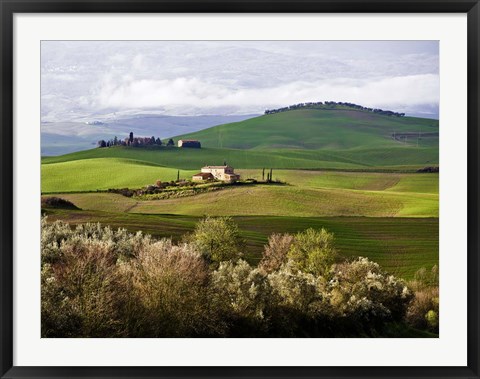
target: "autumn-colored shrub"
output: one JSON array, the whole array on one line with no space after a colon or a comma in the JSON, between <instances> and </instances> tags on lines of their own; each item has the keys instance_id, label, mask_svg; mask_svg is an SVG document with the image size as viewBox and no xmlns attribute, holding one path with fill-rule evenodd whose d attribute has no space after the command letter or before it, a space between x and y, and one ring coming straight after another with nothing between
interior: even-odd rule
<instances>
[{"instance_id":1,"label":"autumn-colored shrub","mask_svg":"<svg viewBox=\"0 0 480 379\"><path fill-rule=\"evenodd\" d=\"M131 282L131 286L129 298L129 307L132 308L129 333L137 336L150 337L185 337L221 335L225 332L222 322L216 316L216 311L210 306L209 279L209 273L207 263L193 245L173 245L171 240L162 240L146 246L129 264L124 264L122 268L123 275Z\"/></svg>"},{"instance_id":2,"label":"autumn-colored shrub","mask_svg":"<svg viewBox=\"0 0 480 379\"><path fill-rule=\"evenodd\" d=\"M125 292L116 268L116 262L117 258L111 244L107 242L93 239L79 241L67 240L60 244L58 258L51 263L44 263L42 267L42 337L101 337L106 336L117 337L126 335L121 323L123 317L122 308Z\"/></svg>"},{"instance_id":3,"label":"autumn-colored shrub","mask_svg":"<svg viewBox=\"0 0 480 379\"><path fill-rule=\"evenodd\" d=\"M409 307L406 316L406 321L412 326L419 329L428 330L432 332L438 333L439 329L439 298L438 275L438 267L436 265L429 271L423 268L416 272L414 280L409 283L409 285L414 291L414 298Z\"/></svg>"},{"instance_id":4,"label":"autumn-colored shrub","mask_svg":"<svg viewBox=\"0 0 480 379\"><path fill-rule=\"evenodd\" d=\"M259 267L269 273L278 270L281 266L283 264L287 262L287 254L291 247L293 240L293 236L289 234L280 234L274 233L269 237L268 241L268 245L265 246L262 258L259 264Z\"/></svg>"}]
</instances>

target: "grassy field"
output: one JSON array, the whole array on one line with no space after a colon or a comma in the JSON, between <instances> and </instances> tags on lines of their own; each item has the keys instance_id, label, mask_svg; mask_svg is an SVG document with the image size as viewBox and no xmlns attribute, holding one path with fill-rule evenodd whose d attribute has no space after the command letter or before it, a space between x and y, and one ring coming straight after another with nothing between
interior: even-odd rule
<instances>
[{"instance_id":1,"label":"grassy field","mask_svg":"<svg viewBox=\"0 0 480 379\"><path fill-rule=\"evenodd\" d=\"M299 217L326 216L355 216L388 217L400 216L415 217L438 217L438 174L368 173L291 170L274 170L273 175L274 179L284 182L284 185L268 185L260 184L252 186L229 187L220 191L201 194L189 197L161 200L140 200L113 194L91 193L80 193L62 196L83 209L107 211L128 211L138 213L165 213L200 216L205 214L216 215L264 215L281 216L286 214ZM157 180L168 181L176 178L177 170L130 161L111 159L92 159L88 160L44 165L42 173L42 192L49 193L92 191L120 187L138 188L153 183ZM262 170L237 170L244 178L262 179ZM181 171L179 175L183 178L191 176L195 171Z\"/></svg>"},{"instance_id":2,"label":"grassy field","mask_svg":"<svg viewBox=\"0 0 480 379\"><path fill-rule=\"evenodd\" d=\"M259 185L244 187L232 187L216 192L202 194L192 197L174 199L145 201L131 199L112 194L73 194L64 196L83 209L113 211L117 210L122 212L128 208L131 212L142 213L165 213L191 215L280 215L288 214L294 216L361 216L384 217L400 216L419 217L438 217L438 174L375 173L340 172L301 170L273 170L274 179L285 182L285 185ZM178 170L130 160L105 158L47 164L42 166L42 193L52 193L92 191L126 187L137 188L152 184L157 180L168 181L176 179ZM245 178L262 179L262 170L236 170ZM188 178L197 171L180 170L181 178Z\"/></svg>"},{"instance_id":3,"label":"grassy field","mask_svg":"<svg viewBox=\"0 0 480 379\"><path fill-rule=\"evenodd\" d=\"M392 171L413 171L426 166L438 164L438 148L414 147L399 145L388 148L380 148L376 149L358 148L340 151L336 150L306 150L280 149L264 151L210 148L194 149L184 149L173 147L134 148L119 146L108 148L99 148L53 157L46 157L42 158L42 164L49 164L91 159L106 158L129 159L171 168L190 170L195 170L207 164L212 165L221 165L225 160L230 165L236 168L252 168L301 169L333 169L367 171L385 170Z\"/></svg>"},{"instance_id":4,"label":"grassy field","mask_svg":"<svg viewBox=\"0 0 480 379\"><path fill-rule=\"evenodd\" d=\"M84 193L56 194L72 202L82 209L89 210L112 211L137 213L191 215L197 216L208 215L216 216L227 215L258 215L281 216L286 214L301 217L327 216L408 217L438 217L438 195L425 193L406 193L382 191L365 191L337 189L312 189L289 186L258 185L229 188L219 191L205 193L194 196L161 200L143 200L132 198L128 198L118 194L98 193Z\"/></svg>"},{"instance_id":5,"label":"grassy field","mask_svg":"<svg viewBox=\"0 0 480 379\"><path fill-rule=\"evenodd\" d=\"M156 180L169 181L176 180L178 170L173 168L168 168L152 164L148 162L114 158L101 158L97 159L79 160L52 164L42 164L42 192L70 192L104 190L111 188L139 188L149 184L154 184ZM198 171L188 171L180 170L180 176L183 178L190 177Z\"/></svg>"},{"instance_id":6,"label":"grassy field","mask_svg":"<svg viewBox=\"0 0 480 379\"><path fill-rule=\"evenodd\" d=\"M388 272L411 280L416 270L422 267L430 268L438 262L438 218L376 218L354 217L304 217L242 216L234 218L247 242L247 249L249 253L246 257L252 264L256 264L260 258L262 250L270 234L282 232L295 233L310 227L319 228L326 228L335 234L336 245L342 257L366 256L382 265ZM64 220L74 225L80 223L97 222L117 228L122 227L134 232L142 231L158 238L162 237L171 238L178 241L182 235L192 231L199 217L189 216L161 215L82 210L78 211L56 210L51 209L47 211L49 221Z\"/></svg>"}]
</instances>

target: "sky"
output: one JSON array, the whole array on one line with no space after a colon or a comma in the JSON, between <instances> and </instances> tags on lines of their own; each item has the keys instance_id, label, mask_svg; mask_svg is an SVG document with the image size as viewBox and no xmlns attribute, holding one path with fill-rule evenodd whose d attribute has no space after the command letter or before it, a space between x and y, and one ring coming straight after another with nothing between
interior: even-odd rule
<instances>
[{"instance_id":1,"label":"sky","mask_svg":"<svg viewBox=\"0 0 480 379\"><path fill-rule=\"evenodd\" d=\"M153 114L177 116L262 114L264 110L303 102L340 101L429 117L438 115L439 93L439 54L437 41L43 41L41 47L41 122L90 121L126 117L135 114Z\"/></svg>"}]
</instances>

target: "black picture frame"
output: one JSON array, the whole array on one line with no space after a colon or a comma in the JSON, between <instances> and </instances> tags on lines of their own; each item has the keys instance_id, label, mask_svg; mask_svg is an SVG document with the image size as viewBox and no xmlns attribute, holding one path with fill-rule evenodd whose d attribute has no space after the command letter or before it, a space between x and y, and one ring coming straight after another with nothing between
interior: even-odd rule
<instances>
[{"instance_id":1,"label":"black picture frame","mask_svg":"<svg viewBox=\"0 0 480 379\"><path fill-rule=\"evenodd\" d=\"M222 377L249 378L264 378L268 377L295 378L315 377L348 378L479 378L479 296L480 292L479 237L479 129L480 125L479 72L479 31L480 7L479 0L369 0L365 1L351 0L303 0L295 2L291 0L235 0L231 1L219 0L129 0L113 1L77 0L73 1L57 0L21 1L0 0L1 20L1 86L0 111L2 123L0 129L1 153L0 176L1 180L0 201L1 212L0 225L0 267L1 271L0 290L1 301L0 324L0 337L1 343L0 370L1 378L35 378L46 377L105 378L121 377L142 378L149 377L172 378ZM441 13L450 12L467 14L468 30L468 229L468 364L464 367L19 367L13 365L13 257L14 253L13 238L13 198L14 192L13 127L13 16L17 13L73 13L77 12L128 13L169 13L174 12L211 13L304 13Z\"/></svg>"}]
</instances>

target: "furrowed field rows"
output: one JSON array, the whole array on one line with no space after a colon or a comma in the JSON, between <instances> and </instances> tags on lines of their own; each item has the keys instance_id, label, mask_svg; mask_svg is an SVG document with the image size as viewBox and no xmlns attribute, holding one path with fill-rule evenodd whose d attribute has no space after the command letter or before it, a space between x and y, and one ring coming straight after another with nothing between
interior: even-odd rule
<instances>
[{"instance_id":1,"label":"furrowed field rows","mask_svg":"<svg viewBox=\"0 0 480 379\"><path fill-rule=\"evenodd\" d=\"M246 249L249 253L246 258L253 264L258 263L264 246L272 233L295 233L310 228L325 228L334 233L337 247L342 257L365 256L377 262L388 271L406 279L411 279L416 271L422 267L429 268L438 263L438 218L376 218L354 217L281 217L259 216L242 216L234 218L247 242ZM116 228L121 227L133 232L141 231L157 238L172 238L177 241L186 233L193 231L195 224L201 217L185 216L138 214L95 211L47 210L49 223L58 219L68 222L72 225L89 222L98 222Z\"/></svg>"}]
</instances>

